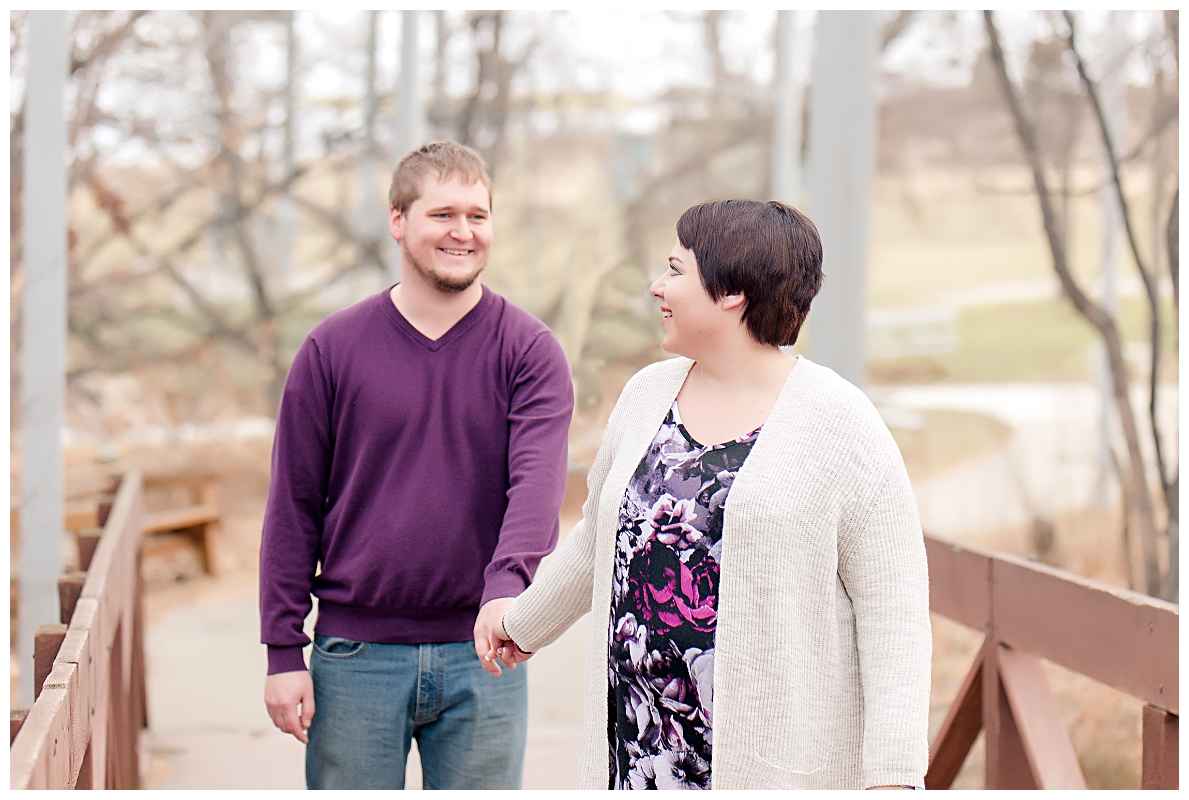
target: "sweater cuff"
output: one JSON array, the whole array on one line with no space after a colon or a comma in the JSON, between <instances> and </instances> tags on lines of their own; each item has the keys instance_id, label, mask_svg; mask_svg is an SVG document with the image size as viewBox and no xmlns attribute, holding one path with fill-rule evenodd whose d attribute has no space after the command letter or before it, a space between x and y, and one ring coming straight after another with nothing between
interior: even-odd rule
<instances>
[{"instance_id":1,"label":"sweater cuff","mask_svg":"<svg viewBox=\"0 0 1189 800\"><path fill-rule=\"evenodd\" d=\"M516 633L518 627L516 623L514 610L518 604L514 603L505 614L502 623L504 631L522 652L536 652L527 650L519 643L527 639L522 632ZM512 617L511 621L508 617Z\"/></svg>"},{"instance_id":2,"label":"sweater cuff","mask_svg":"<svg viewBox=\"0 0 1189 800\"><path fill-rule=\"evenodd\" d=\"M512 571L499 571L486 576L484 589L481 599L480 608L492 599L508 597L513 598L519 596L528 587L521 575Z\"/></svg>"},{"instance_id":3,"label":"sweater cuff","mask_svg":"<svg viewBox=\"0 0 1189 800\"><path fill-rule=\"evenodd\" d=\"M267 649L268 653L268 670L266 674L270 675L284 672L303 671L307 669L303 654L303 646L277 646L269 645Z\"/></svg>"},{"instance_id":4,"label":"sweater cuff","mask_svg":"<svg viewBox=\"0 0 1189 800\"><path fill-rule=\"evenodd\" d=\"M864 787L869 788L875 786L911 786L915 788L924 788L924 779L921 773L908 769L884 768L872 770L866 770L864 777Z\"/></svg>"}]
</instances>

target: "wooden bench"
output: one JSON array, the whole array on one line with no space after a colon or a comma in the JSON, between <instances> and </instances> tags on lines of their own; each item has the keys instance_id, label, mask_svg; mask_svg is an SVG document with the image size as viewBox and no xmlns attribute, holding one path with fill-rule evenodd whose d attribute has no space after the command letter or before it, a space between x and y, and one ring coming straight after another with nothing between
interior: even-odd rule
<instances>
[{"instance_id":1,"label":"wooden bench","mask_svg":"<svg viewBox=\"0 0 1189 800\"><path fill-rule=\"evenodd\" d=\"M184 534L198 547L205 572L215 574L217 567L214 551L214 539L221 523L221 514L218 501L218 477L201 471L147 476L142 481L147 494L157 490L170 491L173 496L185 495L184 505L145 513L145 554L161 554L177 549L179 540L175 537L154 542L151 538L154 534L177 533ZM82 546L89 533L104 525L114 496L115 484L109 480L67 497L64 510L63 529L74 534ZM20 514L19 499L13 496L10 507L10 535L14 543L20 538Z\"/></svg>"},{"instance_id":2,"label":"wooden bench","mask_svg":"<svg viewBox=\"0 0 1189 800\"><path fill-rule=\"evenodd\" d=\"M145 554L170 550L176 545L163 542L157 544L150 538L157 534L178 533L187 535L198 547L205 572L214 575L218 569L214 548L214 541L221 524L221 513L218 501L218 477L208 473L176 473L178 474L146 476L144 483L147 494L156 489L171 489L184 488L188 493L188 504L145 513Z\"/></svg>"}]
</instances>

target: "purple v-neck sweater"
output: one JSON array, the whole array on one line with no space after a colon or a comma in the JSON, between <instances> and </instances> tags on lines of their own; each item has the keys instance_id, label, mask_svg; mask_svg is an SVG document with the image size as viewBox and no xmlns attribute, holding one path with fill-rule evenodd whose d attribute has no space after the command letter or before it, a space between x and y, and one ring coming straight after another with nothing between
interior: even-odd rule
<instances>
[{"instance_id":1,"label":"purple v-neck sweater","mask_svg":"<svg viewBox=\"0 0 1189 800\"><path fill-rule=\"evenodd\" d=\"M470 640L478 608L492 598L518 596L530 583L541 558L555 547L566 472L567 436L573 405L571 375L559 343L543 323L486 287L479 303L440 339L430 341L395 309L387 290L326 318L307 336L291 365L279 409L260 556L260 601L263 641L268 647L270 673L305 669L303 621L312 607L311 593L319 598L317 633L371 642L411 644Z\"/></svg>"}]
</instances>

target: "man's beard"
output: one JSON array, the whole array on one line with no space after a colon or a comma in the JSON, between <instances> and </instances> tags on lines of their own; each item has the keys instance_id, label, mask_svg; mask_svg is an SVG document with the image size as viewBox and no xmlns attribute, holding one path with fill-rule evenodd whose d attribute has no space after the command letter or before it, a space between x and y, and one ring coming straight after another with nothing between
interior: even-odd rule
<instances>
[{"instance_id":1,"label":"man's beard","mask_svg":"<svg viewBox=\"0 0 1189 800\"><path fill-rule=\"evenodd\" d=\"M409 265L418 275L434 284L437 289L445 293L459 293L470 287L478 277L486 265L482 263L469 275L461 279L454 279L428 269L416 261L405 247L400 249L402 266Z\"/></svg>"}]
</instances>

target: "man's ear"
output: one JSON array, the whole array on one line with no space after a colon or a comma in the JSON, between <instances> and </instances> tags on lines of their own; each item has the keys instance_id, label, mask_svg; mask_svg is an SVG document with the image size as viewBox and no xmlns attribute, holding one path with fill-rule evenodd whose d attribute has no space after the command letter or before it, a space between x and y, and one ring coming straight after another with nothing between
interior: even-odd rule
<instances>
[{"instance_id":1,"label":"man's ear","mask_svg":"<svg viewBox=\"0 0 1189 800\"><path fill-rule=\"evenodd\" d=\"M720 307L725 311L728 311L744 305L746 302L745 294L740 293L725 295L719 302Z\"/></svg>"},{"instance_id":2,"label":"man's ear","mask_svg":"<svg viewBox=\"0 0 1189 800\"><path fill-rule=\"evenodd\" d=\"M390 207L388 225L390 234L395 241L401 241L403 234L403 216L400 210L394 207Z\"/></svg>"}]
</instances>

